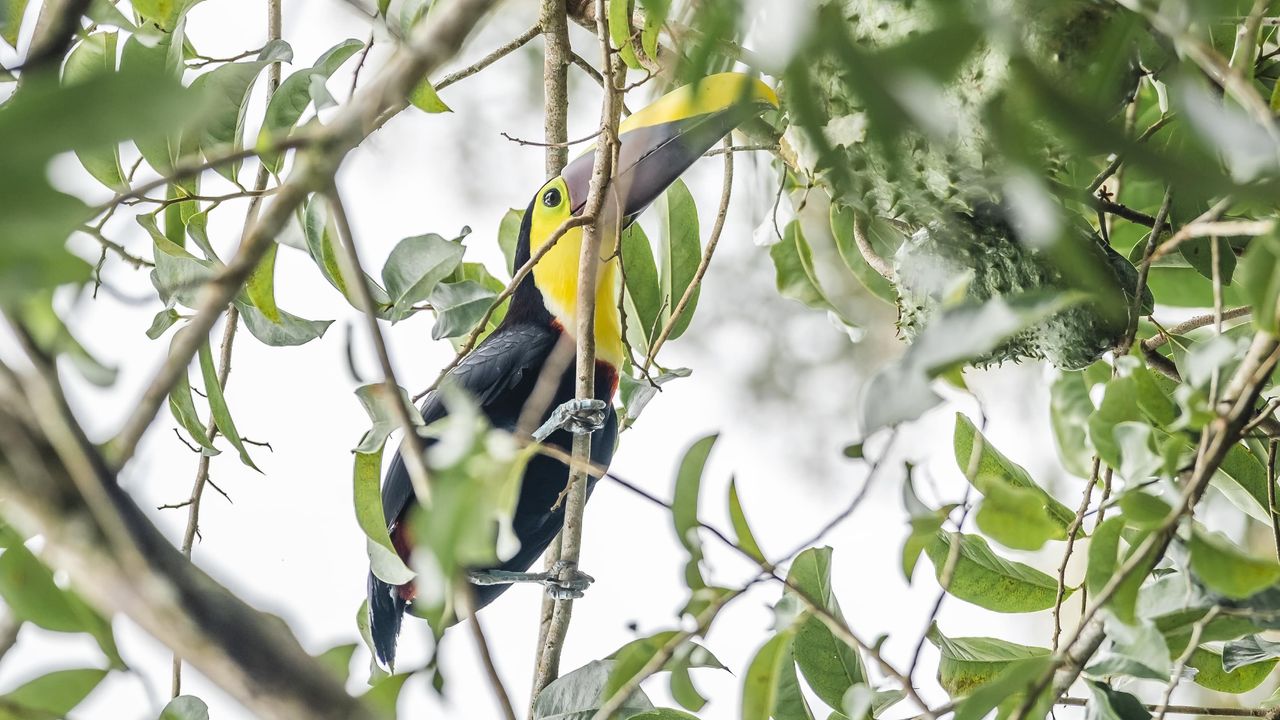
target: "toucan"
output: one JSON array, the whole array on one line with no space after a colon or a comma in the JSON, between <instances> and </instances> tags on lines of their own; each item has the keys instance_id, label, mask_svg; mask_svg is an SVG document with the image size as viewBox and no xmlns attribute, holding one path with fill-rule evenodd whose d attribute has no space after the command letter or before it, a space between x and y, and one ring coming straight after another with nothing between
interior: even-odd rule
<instances>
[{"instance_id":1,"label":"toucan","mask_svg":"<svg viewBox=\"0 0 1280 720\"><path fill-rule=\"evenodd\" d=\"M742 73L719 73L673 91L626 118L619 126L618 159L605 207L613 207L614 229L624 228L709 149L741 123L778 104L774 91L758 79ZM515 432L522 412L556 344L575 330L582 229L575 227L563 235L516 288L503 321L441 381L470 394L494 428ZM595 330L596 359L594 399L575 403L575 368L568 362L534 437L568 452L575 432L592 432L591 462L607 468L617 443L618 419L612 405L623 360L622 325L617 307L619 276L612 232L604 232L597 273ZM471 569L473 608L478 609L493 601L512 581L535 580L546 585L549 593L563 597L579 596L590 577L580 573L566 582L563 573L526 573L563 527L564 508L557 500L567 485L569 470L564 462L541 453L532 457L525 469L511 527L520 545L517 552L495 567ZM524 213L514 256L514 270L524 265L569 217L582 213L587 201L595 154L594 147L568 164L562 174L540 186ZM392 667L403 616L418 592L412 582L394 587L370 573L368 581L369 628L379 661ZM413 548L407 517L416 501L402 454L408 450L403 442L385 477L381 495L385 519L394 547L407 562ZM432 392L419 408L427 426L448 414L442 393ZM596 480L589 478L588 494Z\"/></svg>"}]
</instances>

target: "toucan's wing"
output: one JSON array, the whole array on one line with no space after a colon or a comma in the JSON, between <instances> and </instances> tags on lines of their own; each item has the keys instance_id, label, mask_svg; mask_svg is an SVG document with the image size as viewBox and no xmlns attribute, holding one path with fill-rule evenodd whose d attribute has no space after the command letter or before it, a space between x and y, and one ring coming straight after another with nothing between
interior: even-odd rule
<instances>
[{"instance_id":1,"label":"toucan's wing","mask_svg":"<svg viewBox=\"0 0 1280 720\"><path fill-rule=\"evenodd\" d=\"M522 324L497 329L478 347L464 358L443 382L468 392L496 426L514 425L515 419L505 417L512 410L518 415L523 399L509 396L527 380L533 383L560 335L550 327ZM385 521L389 525L397 519L408 505L413 495L412 486L402 456L405 447L402 443L389 469L382 490L382 499ZM428 395L420 409L427 426L448 414L440 393L433 392Z\"/></svg>"}]
</instances>

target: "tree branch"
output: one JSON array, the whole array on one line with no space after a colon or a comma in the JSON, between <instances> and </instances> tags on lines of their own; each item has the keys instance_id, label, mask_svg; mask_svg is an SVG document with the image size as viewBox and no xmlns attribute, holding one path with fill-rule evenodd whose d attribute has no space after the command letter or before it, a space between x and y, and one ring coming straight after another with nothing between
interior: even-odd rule
<instances>
[{"instance_id":1,"label":"tree branch","mask_svg":"<svg viewBox=\"0 0 1280 720\"><path fill-rule=\"evenodd\" d=\"M66 572L76 590L103 614L123 613L243 704L255 716L275 719L372 720L377 716L346 692L335 677L304 651L285 624L250 607L180 555L119 487L116 477L69 414L51 372L25 380L24 391L0 381L0 492L6 499L0 506L6 520L21 531L44 536L44 558L55 569Z\"/></svg>"},{"instance_id":2,"label":"tree branch","mask_svg":"<svg viewBox=\"0 0 1280 720\"><path fill-rule=\"evenodd\" d=\"M620 95L614 75L625 71L612 53L603 7L604 0L597 0L597 31L606 84L600 122L603 131L595 152L592 176L584 214L594 217L592 224L584 226L579 262L577 311L575 337L577 344L576 398L583 399L595 398L595 340L596 288L603 233L614 234L622 214L610 207L611 212L604 212L607 193L611 184L617 147L617 130L621 114ZM583 465L590 462L591 438L589 434L574 435L572 453L575 463L570 468L561 541L560 560L565 574L576 572L580 557L583 515L586 499L587 474ZM536 697L558 674L560 658L572 611L572 600L557 600L544 642L539 649L532 695ZM609 197L610 202L621 202L615 194Z\"/></svg>"}]
</instances>

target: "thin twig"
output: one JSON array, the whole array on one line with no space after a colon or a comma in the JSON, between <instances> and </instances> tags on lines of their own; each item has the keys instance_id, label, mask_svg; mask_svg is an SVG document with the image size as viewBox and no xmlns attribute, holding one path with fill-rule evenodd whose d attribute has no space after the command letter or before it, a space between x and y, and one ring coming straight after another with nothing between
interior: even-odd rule
<instances>
[{"instance_id":1,"label":"thin twig","mask_svg":"<svg viewBox=\"0 0 1280 720\"><path fill-rule=\"evenodd\" d=\"M1181 680L1187 664L1198 648L1203 631L1207 626L1220 612L1220 606L1214 606L1194 624L1186 647L1181 655L1177 659L1174 665L1160 703L1155 713L1154 720L1163 720L1168 711L1170 701L1174 692Z\"/></svg>"},{"instance_id":2,"label":"thin twig","mask_svg":"<svg viewBox=\"0 0 1280 720\"><path fill-rule=\"evenodd\" d=\"M1138 268L1138 276L1127 318L1127 327L1125 335L1117 346L1115 352L1118 357L1128 353L1134 341L1139 320L1144 292L1147 286L1150 269L1159 236L1167 221L1172 199L1172 188L1165 191L1163 200L1154 221L1145 246L1143 256Z\"/></svg>"},{"instance_id":3,"label":"thin twig","mask_svg":"<svg viewBox=\"0 0 1280 720\"><path fill-rule=\"evenodd\" d=\"M466 588L461 594L472 631L473 637L492 691L506 720L516 720L517 717L509 695L504 685L495 663L480 620L475 610L474 591L473 587L470 583L463 581L458 584Z\"/></svg>"},{"instance_id":4,"label":"thin twig","mask_svg":"<svg viewBox=\"0 0 1280 720\"><path fill-rule=\"evenodd\" d=\"M495 62L525 45L540 33L540 26L534 25L507 43L491 52L474 63L466 67L445 76L434 84L436 91L441 90L461 80L476 74Z\"/></svg>"},{"instance_id":5,"label":"thin twig","mask_svg":"<svg viewBox=\"0 0 1280 720\"><path fill-rule=\"evenodd\" d=\"M430 480L425 461L422 440L417 431L417 424L409 413L413 412L401 399L401 388L396 377L377 316L376 308L343 202L336 187L330 187L327 194L332 206L340 244L344 249L337 258L348 285L354 288L356 300L365 318L367 327L383 372L383 383L386 401L392 405L394 415L403 430L406 448L400 454L404 459L417 500L424 505L429 504L431 496Z\"/></svg>"},{"instance_id":6,"label":"thin twig","mask_svg":"<svg viewBox=\"0 0 1280 720\"><path fill-rule=\"evenodd\" d=\"M1098 456L1093 457L1091 472L1079 506L1073 519L1067 529L1066 545L1057 573L1057 582L1053 612L1054 627L1052 637L1052 650L1057 650L1061 633L1061 609L1065 594L1066 583L1065 581L1067 566L1074 549L1075 541L1082 526L1091 501L1093 489L1098 481L1101 462Z\"/></svg>"},{"instance_id":7,"label":"thin twig","mask_svg":"<svg viewBox=\"0 0 1280 720\"><path fill-rule=\"evenodd\" d=\"M1085 190L1086 194L1091 195L1099 189L1107 179L1116 173L1126 158L1126 151L1118 152L1110 163L1092 180ZM1143 143L1175 118L1174 114L1163 115L1134 140L1134 145Z\"/></svg>"},{"instance_id":8,"label":"thin twig","mask_svg":"<svg viewBox=\"0 0 1280 720\"><path fill-rule=\"evenodd\" d=\"M1170 237L1159 245L1152 254L1151 261L1155 262L1168 255L1186 240L1191 239L1188 229L1217 221L1235 201L1232 197L1224 197L1191 222L1185 225Z\"/></svg>"},{"instance_id":9,"label":"thin twig","mask_svg":"<svg viewBox=\"0 0 1280 720\"><path fill-rule=\"evenodd\" d=\"M598 129L588 135L577 139L557 142L543 142L527 140L513 136L504 131L499 133L501 136L510 141L523 146L528 146L541 147L551 149L566 149L575 145L593 140L601 134L601 130Z\"/></svg>"},{"instance_id":10,"label":"thin twig","mask_svg":"<svg viewBox=\"0 0 1280 720\"><path fill-rule=\"evenodd\" d=\"M1277 446L1280 441L1273 438L1268 441L1267 452L1267 489L1268 509L1270 517L1277 558L1280 559L1280 511L1277 507L1276 492L1276 485L1277 479L1276 474Z\"/></svg>"},{"instance_id":11,"label":"thin twig","mask_svg":"<svg viewBox=\"0 0 1280 720\"><path fill-rule=\"evenodd\" d=\"M1147 350L1154 350L1168 343L1171 337L1185 334L1192 331L1215 323L1216 313L1209 313L1191 318L1168 329L1160 332L1156 335L1143 341L1143 347ZM1225 310L1221 314L1221 320L1230 320L1248 316L1253 309L1249 306L1241 306Z\"/></svg>"}]
</instances>

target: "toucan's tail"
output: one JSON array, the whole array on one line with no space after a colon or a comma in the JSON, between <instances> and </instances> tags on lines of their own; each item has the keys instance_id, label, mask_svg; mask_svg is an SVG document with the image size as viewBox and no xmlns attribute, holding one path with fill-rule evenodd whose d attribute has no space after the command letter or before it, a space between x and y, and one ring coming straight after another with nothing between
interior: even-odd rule
<instances>
[{"instance_id":1,"label":"toucan's tail","mask_svg":"<svg viewBox=\"0 0 1280 720\"><path fill-rule=\"evenodd\" d=\"M382 581L370 572L368 584L368 604L370 633L378 660L393 670L398 637L407 603L399 588Z\"/></svg>"}]
</instances>

